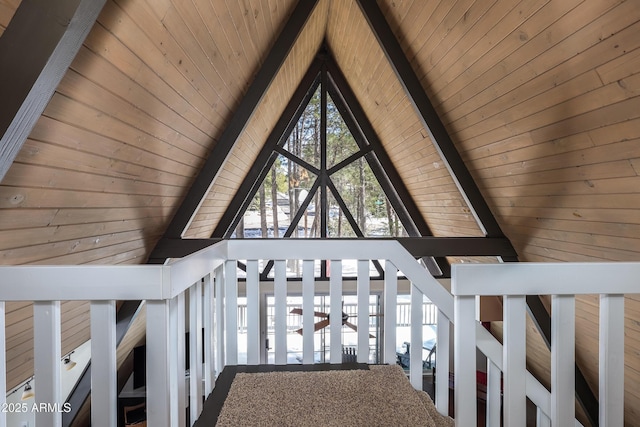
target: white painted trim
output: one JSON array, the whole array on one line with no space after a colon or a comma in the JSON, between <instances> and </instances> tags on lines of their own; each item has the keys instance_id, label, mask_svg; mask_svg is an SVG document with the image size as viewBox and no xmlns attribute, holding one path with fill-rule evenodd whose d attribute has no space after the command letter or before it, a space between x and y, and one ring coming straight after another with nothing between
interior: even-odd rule
<instances>
[{"instance_id":1,"label":"white painted trim","mask_svg":"<svg viewBox=\"0 0 640 427\"><path fill-rule=\"evenodd\" d=\"M314 363L314 322L315 318L314 313L314 304L315 296L314 260L303 260L303 276L302 283L303 305L302 323L303 335L303 363L310 364Z\"/></svg>"},{"instance_id":2,"label":"white painted trim","mask_svg":"<svg viewBox=\"0 0 640 427\"><path fill-rule=\"evenodd\" d=\"M599 360L599 426L622 426L624 422L624 349L625 336L624 317L624 308L625 300L623 295L601 295L600 300Z\"/></svg>"},{"instance_id":3,"label":"white painted trim","mask_svg":"<svg viewBox=\"0 0 640 427\"><path fill-rule=\"evenodd\" d=\"M246 264L246 286L247 310L247 365L258 365L260 362L260 319L259 270L258 261L254 260L249 260Z\"/></svg>"},{"instance_id":4,"label":"white painted trim","mask_svg":"<svg viewBox=\"0 0 640 427\"><path fill-rule=\"evenodd\" d=\"M277 259L274 263L274 306L275 304L274 320L275 360L275 364L282 365L287 363L287 356L286 352L287 348L286 325L286 321L288 314L286 310L288 305L286 304L287 294L286 261Z\"/></svg>"},{"instance_id":5,"label":"white painted trim","mask_svg":"<svg viewBox=\"0 0 640 427\"><path fill-rule=\"evenodd\" d=\"M360 363L369 363L369 314L368 310L358 310L357 321L358 330L357 333L357 361ZM359 260L357 268L357 295L358 307L369 307L370 287L370 283L369 260Z\"/></svg>"},{"instance_id":6,"label":"white painted trim","mask_svg":"<svg viewBox=\"0 0 640 427\"><path fill-rule=\"evenodd\" d=\"M569 426L574 422L575 418L575 299L572 295L552 295L551 332L551 421L553 426Z\"/></svg>"},{"instance_id":7,"label":"white painted trim","mask_svg":"<svg viewBox=\"0 0 640 427\"><path fill-rule=\"evenodd\" d=\"M90 317L91 341L91 398L92 406L91 417L92 425L110 427L117 427L117 374L116 351L116 306L115 301L91 301Z\"/></svg>"},{"instance_id":8,"label":"white painted trim","mask_svg":"<svg viewBox=\"0 0 640 427\"><path fill-rule=\"evenodd\" d=\"M35 397L36 404L62 405L60 364L61 356L61 344L60 301L36 301L33 306L34 332L34 376L38 382L38 388ZM36 425L43 426L62 427L62 412L55 412L43 411L35 413Z\"/></svg>"},{"instance_id":9,"label":"white painted trim","mask_svg":"<svg viewBox=\"0 0 640 427\"><path fill-rule=\"evenodd\" d=\"M202 289L201 282L197 281L188 291L189 303L189 347L190 351L189 370L189 379L190 397L189 404L191 425L193 425L199 416L202 410L202 399L203 395L202 384L202 368L203 364L202 355Z\"/></svg>"},{"instance_id":10,"label":"white painted trim","mask_svg":"<svg viewBox=\"0 0 640 427\"><path fill-rule=\"evenodd\" d=\"M479 295L483 296L504 295L566 295L589 294L628 294L640 293L640 263L611 262L613 263L514 263L492 264L456 264L452 266L452 294L457 295Z\"/></svg>"},{"instance_id":11,"label":"white painted trim","mask_svg":"<svg viewBox=\"0 0 640 427\"><path fill-rule=\"evenodd\" d=\"M330 363L342 363L342 260L331 259L330 264L330 309L329 307L330 321L329 327L330 335Z\"/></svg>"}]
</instances>

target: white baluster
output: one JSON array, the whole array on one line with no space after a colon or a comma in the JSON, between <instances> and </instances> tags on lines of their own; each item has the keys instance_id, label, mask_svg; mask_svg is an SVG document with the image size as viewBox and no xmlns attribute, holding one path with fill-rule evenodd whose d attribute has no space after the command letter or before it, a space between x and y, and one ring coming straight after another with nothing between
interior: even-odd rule
<instances>
[{"instance_id":1,"label":"white baluster","mask_svg":"<svg viewBox=\"0 0 640 427\"><path fill-rule=\"evenodd\" d=\"M599 362L599 426L622 426L624 422L624 336L625 332L624 323L624 295L600 295L600 302Z\"/></svg>"},{"instance_id":2,"label":"white baluster","mask_svg":"<svg viewBox=\"0 0 640 427\"><path fill-rule=\"evenodd\" d=\"M92 425L117 427L117 375L116 352L116 308L115 301L92 301L90 310L91 322L90 326L91 332L91 411Z\"/></svg>"},{"instance_id":3,"label":"white baluster","mask_svg":"<svg viewBox=\"0 0 640 427\"><path fill-rule=\"evenodd\" d=\"M342 332L342 260L331 260L330 287L330 323L329 327L330 331L330 363L342 363L342 342L341 338Z\"/></svg>"},{"instance_id":4,"label":"white baluster","mask_svg":"<svg viewBox=\"0 0 640 427\"><path fill-rule=\"evenodd\" d=\"M259 269L257 260L247 260L246 279L247 315L247 365L258 365L260 362L260 315L259 292Z\"/></svg>"},{"instance_id":5,"label":"white baluster","mask_svg":"<svg viewBox=\"0 0 640 427\"><path fill-rule=\"evenodd\" d=\"M504 418L505 426L525 425L526 419L526 319L526 301L524 296L507 296L503 298L504 310L504 333L503 356L504 384Z\"/></svg>"},{"instance_id":6,"label":"white baluster","mask_svg":"<svg viewBox=\"0 0 640 427\"><path fill-rule=\"evenodd\" d=\"M411 288L411 308L410 315L411 319L410 336L410 381L414 388L418 390L422 390L422 377L423 373L422 358L422 319L423 295L412 283Z\"/></svg>"},{"instance_id":7,"label":"white baluster","mask_svg":"<svg viewBox=\"0 0 640 427\"><path fill-rule=\"evenodd\" d=\"M34 374L37 385L37 392L35 398L36 404L62 404L61 399L60 369L61 351L60 301L36 301L33 306L34 314ZM61 412L53 412L44 411L36 413L36 425L58 427L62 425Z\"/></svg>"},{"instance_id":8,"label":"white baluster","mask_svg":"<svg viewBox=\"0 0 640 427\"><path fill-rule=\"evenodd\" d=\"M489 359L487 359L487 391L486 414L486 427L500 427L501 423L501 371L495 363Z\"/></svg>"},{"instance_id":9,"label":"white baluster","mask_svg":"<svg viewBox=\"0 0 640 427\"><path fill-rule=\"evenodd\" d=\"M396 347L397 305L397 276L398 270L388 259L385 263L385 274L383 295L384 327L384 341L383 346L384 352L383 363L392 364L396 364Z\"/></svg>"},{"instance_id":10,"label":"white baluster","mask_svg":"<svg viewBox=\"0 0 640 427\"><path fill-rule=\"evenodd\" d=\"M449 415L449 382L450 360L450 328L451 322L442 311L438 310L437 324L436 357L436 372L435 395L436 399L435 403L439 413L445 415Z\"/></svg>"},{"instance_id":11,"label":"white baluster","mask_svg":"<svg viewBox=\"0 0 640 427\"><path fill-rule=\"evenodd\" d=\"M170 342L169 329L169 300L154 300L146 302L147 316L146 347L146 371L147 403L146 408L148 425L163 427L169 427L171 422L170 405L170 383L169 379L170 369L170 359L171 349L174 344Z\"/></svg>"},{"instance_id":12,"label":"white baluster","mask_svg":"<svg viewBox=\"0 0 640 427\"><path fill-rule=\"evenodd\" d=\"M213 389L215 382L215 358L214 335L214 285L213 274L210 273L205 277L204 282L203 308L204 316L204 343L205 353L204 368L205 388L204 392L205 396L209 395Z\"/></svg>"},{"instance_id":13,"label":"white baluster","mask_svg":"<svg viewBox=\"0 0 640 427\"><path fill-rule=\"evenodd\" d=\"M229 365L237 365L238 361L238 304L237 281L237 262L234 260L229 260L225 262L225 322L226 354L225 363Z\"/></svg>"},{"instance_id":14,"label":"white baluster","mask_svg":"<svg viewBox=\"0 0 640 427\"><path fill-rule=\"evenodd\" d=\"M536 408L536 427L551 427L551 422L549 418L540 408Z\"/></svg>"},{"instance_id":15,"label":"white baluster","mask_svg":"<svg viewBox=\"0 0 640 427\"><path fill-rule=\"evenodd\" d=\"M170 407L171 420L170 425L173 427L183 427L187 424L184 416L187 406L186 402L187 396L185 381L186 364L185 359L185 351L186 347L185 336L186 332L185 321L185 294L181 293L169 301L169 342L172 343L171 348L169 369L170 399L171 409Z\"/></svg>"},{"instance_id":16,"label":"white baluster","mask_svg":"<svg viewBox=\"0 0 640 427\"><path fill-rule=\"evenodd\" d=\"M314 300L315 296L314 285L314 260L303 260L303 276L302 280L303 294L303 316L302 320L303 332L303 364L314 364Z\"/></svg>"},{"instance_id":17,"label":"white baluster","mask_svg":"<svg viewBox=\"0 0 640 427\"><path fill-rule=\"evenodd\" d=\"M575 419L575 300L573 295L552 295L551 336L551 420L553 426L569 426L574 424Z\"/></svg>"},{"instance_id":18,"label":"white baluster","mask_svg":"<svg viewBox=\"0 0 640 427\"><path fill-rule=\"evenodd\" d=\"M274 263L274 306L275 352L275 364L281 365L287 363L287 351L286 322L288 314L287 311L287 291L286 262L283 260L276 260Z\"/></svg>"},{"instance_id":19,"label":"white baluster","mask_svg":"<svg viewBox=\"0 0 640 427\"><path fill-rule=\"evenodd\" d=\"M455 392L455 414L456 426L465 427L477 426L476 377L476 300L475 296L455 296L454 303L454 323L455 327L454 338L454 362L455 382L454 386Z\"/></svg>"},{"instance_id":20,"label":"white baluster","mask_svg":"<svg viewBox=\"0 0 640 427\"><path fill-rule=\"evenodd\" d=\"M358 337L357 360L360 363L369 363L369 305L370 283L369 260L359 260L357 274L357 289L358 311L357 323L358 329L357 335Z\"/></svg>"},{"instance_id":21,"label":"white baluster","mask_svg":"<svg viewBox=\"0 0 640 427\"><path fill-rule=\"evenodd\" d=\"M190 332L189 337L190 359L189 363L190 369L190 406L189 404L191 425L197 420L202 410L202 399L203 395L202 386L202 293L201 281L197 281L189 290L189 330Z\"/></svg>"},{"instance_id":22,"label":"white baluster","mask_svg":"<svg viewBox=\"0 0 640 427\"><path fill-rule=\"evenodd\" d=\"M224 271L222 266L221 266L215 270L215 280L214 284L215 298L215 337L214 342L216 358L215 359L215 367L218 375L227 363L225 358L226 350L225 352L224 323L224 307L225 303L224 294Z\"/></svg>"}]
</instances>

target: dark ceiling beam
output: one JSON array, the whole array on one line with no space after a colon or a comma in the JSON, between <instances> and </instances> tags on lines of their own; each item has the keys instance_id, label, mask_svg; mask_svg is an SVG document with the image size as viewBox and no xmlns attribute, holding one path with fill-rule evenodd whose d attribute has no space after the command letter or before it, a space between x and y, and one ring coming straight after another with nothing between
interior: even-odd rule
<instances>
[{"instance_id":1,"label":"dark ceiling beam","mask_svg":"<svg viewBox=\"0 0 640 427\"><path fill-rule=\"evenodd\" d=\"M43 111L94 24L106 1L102 0L23 0L20 4L8 26L0 39L0 93L2 97L0 104L0 182L1 182Z\"/></svg>"},{"instance_id":2,"label":"dark ceiling beam","mask_svg":"<svg viewBox=\"0 0 640 427\"><path fill-rule=\"evenodd\" d=\"M185 239L179 238L175 239L171 238L162 238L157 244L153 253L153 257L149 259L148 263L157 264L162 264L169 258L181 258L206 248L223 240L218 238L202 239L192 238L194 239Z\"/></svg>"},{"instance_id":3,"label":"dark ceiling beam","mask_svg":"<svg viewBox=\"0 0 640 427\"><path fill-rule=\"evenodd\" d=\"M229 237L233 232L267 174L277 156L273 153L276 148L284 143L291 133L319 84L319 75L321 67L321 61L316 58L312 63L273 129L249 171L213 232L211 237Z\"/></svg>"},{"instance_id":4,"label":"dark ceiling beam","mask_svg":"<svg viewBox=\"0 0 640 427\"><path fill-rule=\"evenodd\" d=\"M471 237L422 237L414 238L411 237L407 238L396 238L397 241L402 244L404 248L414 256L419 257L432 256L436 257L459 256L514 256L515 252L507 238Z\"/></svg>"},{"instance_id":5,"label":"dark ceiling beam","mask_svg":"<svg viewBox=\"0 0 640 427\"><path fill-rule=\"evenodd\" d=\"M504 235L500 227L458 152L445 127L434 108L422 85L380 9L376 1L369 1L357 0L362 11L390 64L428 132L431 134L431 138L443 161L451 173L453 179L476 219L483 232L490 237L500 237Z\"/></svg>"},{"instance_id":6,"label":"dark ceiling beam","mask_svg":"<svg viewBox=\"0 0 640 427\"><path fill-rule=\"evenodd\" d=\"M383 145L342 72L333 59L327 60L327 66L330 78L330 93L335 105L360 148L364 150L368 144L373 151L365 156L368 163L400 220L410 236L432 236L433 234L388 155ZM428 259L424 260L432 275L450 277L450 266L447 260L443 258Z\"/></svg>"},{"instance_id":7,"label":"dark ceiling beam","mask_svg":"<svg viewBox=\"0 0 640 427\"><path fill-rule=\"evenodd\" d=\"M171 238L180 238L190 223L200 205L206 196L215 178L226 161L236 141L244 129L283 64L319 0L307 0L298 2L290 17L255 77L218 141L209 155L204 165L196 178L184 200L178 209L165 233L164 237Z\"/></svg>"},{"instance_id":8,"label":"dark ceiling beam","mask_svg":"<svg viewBox=\"0 0 640 427\"><path fill-rule=\"evenodd\" d=\"M486 236L491 237L504 237L502 230L459 154L445 127L432 104L376 1L356 0L373 33L424 125L431 135L431 139L448 169L453 179ZM586 382L582 373L576 363L576 398L585 411L591 425L598 425L598 407L597 400ZM538 329L548 343L550 342L550 330L546 330L546 325L550 325L550 316L539 301L539 297L535 296L527 299L529 311ZM509 262L518 260L516 256L503 260Z\"/></svg>"}]
</instances>

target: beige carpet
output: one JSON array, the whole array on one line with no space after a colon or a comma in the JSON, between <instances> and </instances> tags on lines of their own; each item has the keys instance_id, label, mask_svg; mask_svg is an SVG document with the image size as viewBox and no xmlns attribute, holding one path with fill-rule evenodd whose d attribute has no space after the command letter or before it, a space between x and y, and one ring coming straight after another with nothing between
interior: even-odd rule
<instances>
[{"instance_id":1,"label":"beige carpet","mask_svg":"<svg viewBox=\"0 0 640 427\"><path fill-rule=\"evenodd\" d=\"M400 367L396 366L371 366L369 370L302 372L241 373L236 375L217 421L217 426L396 426L411 426L448 427L454 425L452 418L440 416L427 393L414 390Z\"/></svg>"}]
</instances>

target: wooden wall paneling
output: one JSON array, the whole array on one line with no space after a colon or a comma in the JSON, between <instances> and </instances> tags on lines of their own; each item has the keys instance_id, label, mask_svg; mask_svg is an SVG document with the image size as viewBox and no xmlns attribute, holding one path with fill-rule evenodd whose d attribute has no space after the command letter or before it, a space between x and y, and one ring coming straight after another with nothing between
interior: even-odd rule
<instances>
[{"instance_id":1,"label":"wooden wall paneling","mask_svg":"<svg viewBox=\"0 0 640 427\"><path fill-rule=\"evenodd\" d=\"M113 95L90 81L80 79L71 69L58 87L58 91L62 94L92 108L110 115L113 119L140 130L167 145L167 149L171 157L175 151L185 151L190 158L190 164L197 164L206 155L207 149L173 129L151 118L139 108L130 104L126 101Z\"/></svg>"},{"instance_id":2,"label":"wooden wall paneling","mask_svg":"<svg viewBox=\"0 0 640 427\"><path fill-rule=\"evenodd\" d=\"M459 100L450 117L464 116L468 112L472 111L485 104L487 99L510 91L540 74L540 70L549 70L598 42L598 33L602 28L603 22L590 23L593 16L597 16L605 10L612 7L611 3L601 2L596 9L580 5L565 15L564 10L558 15L557 5L551 3L529 20L522 23L518 28L519 38L511 43L516 49L501 53L500 68L490 73L485 73L470 86L464 89L474 96ZM584 68L578 68L555 77L555 83L558 84L581 73ZM542 92L534 89L528 92L528 97ZM533 28L529 29L530 24Z\"/></svg>"},{"instance_id":3,"label":"wooden wall paneling","mask_svg":"<svg viewBox=\"0 0 640 427\"><path fill-rule=\"evenodd\" d=\"M429 78L421 76L423 81L430 82L432 96L437 109L442 110L439 104L457 92L475 76L481 76L492 63L490 59L484 60L491 50L499 46L524 21L528 20L532 16L542 7L547 4L550 0L531 1L513 2L506 6L500 2L496 8L492 8L462 40L460 46L454 45L450 54L429 70Z\"/></svg>"},{"instance_id":4,"label":"wooden wall paneling","mask_svg":"<svg viewBox=\"0 0 640 427\"><path fill-rule=\"evenodd\" d=\"M198 158L183 150L179 150L167 143L156 138L151 135L124 123L108 115L60 94L55 94L44 113L48 117L53 118L112 139L126 143L136 142L136 147L163 157L192 166L195 170Z\"/></svg>"},{"instance_id":5,"label":"wooden wall paneling","mask_svg":"<svg viewBox=\"0 0 640 427\"><path fill-rule=\"evenodd\" d=\"M372 114L371 121L413 197L417 199L432 192L434 187L448 182L452 191L450 198L462 202L461 196L444 168L438 172L437 168L443 166L441 158L437 155L407 98L406 94L392 71L359 11L354 11L354 16L348 16L344 11L336 7L332 12L338 22L327 30L330 44L342 69L350 69L347 78L357 72L358 77L349 81L363 104L368 104L367 113ZM350 32L346 40L357 37L368 41L356 49L345 41L345 36L337 37L341 29L340 25L348 26ZM473 235L478 235L477 225L472 217L466 217L470 221L461 229L457 223L459 231ZM441 220L431 218L426 209L422 209L430 226ZM349 62L352 55L360 60ZM370 70L376 70L376 75L370 75ZM443 182L432 178L437 175ZM364 25L360 27L357 23L361 21ZM375 81L384 82L376 85Z\"/></svg>"},{"instance_id":6,"label":"wooden wall paneling","mask_svg":"<svg viewBox=\"0 0 640 427\"><path fill-rule=\"evenodd\" d=\"M104 88L125 102L124 105L132 111L120 111L115 115L138 126L142 123L147 122L155 123L152 119L159 123L151 128L157 131L165 127L176 133L185 137L184 141L178 141L180 148L185 149L191 145L191 141L197 144L193 148L193 153L202 156L211 144L212 136L202 130L162 102L145 88L131 81L130 77L122 73L110 63L84 47L79 52L71 66L71 69L94 83ZM86 88L76 89L77 96L67 93L67 95L91 105L91 92ZM59 91L64 93L64 89L71 91L76 90L75 85L81 84L79 78L70 73L70 77L75 77L75 81L65 82L68 86L60 86ZM86 96L83 92L89 92Z\"/></svg>"},{"instance_id":7,"label":"wooden wall paneling","mask_svg":"<svg viewBox=\"0 0 640 427\"><path fill-rule=\"evenodd\" d=\"M199 237L205 238L210 236L254 160L293 93L319 48L322 41L324 24L327 15L328 3L323 1L317 6L287 58L267 91L262 102L257 108L244 130L240 135L208 194L185 235L190 238Z\"/></svg>"},{"instance_id":8,"label":"wooden wall paneling","mask_svg":"<svg viewBox=\"0 0 640 427\"><path fill-rule=\"evenodd\" d=\"M194 123L200 123L203 129L209 129L208 133L216 134L218 129L215 124L219 117L201 93L195 90L190 82L173 63L167 60L157 43L157 26L157 20L144 15L147 19L144 30L139 26L113 2L107 2L96 25L86 41L86 45L140 84L146 86L148 90L179 113Z\"/></svg>"},{"instance_id":9,"label":"wooden wall paneling","mask_svg":"<svg viewBox=\"0 0 640 427\"><path fill-rule=\"evenodd\" d=\"M21 0L0 0L0 38L8 25L15 12L19 6Z\"/></svg>"},{"instance_id":10,"label":"wooden wall paneling","mask_svg":"<svg viewBox=\"0 0 640 427\"><path fill-rule=\"evenodd\" d=\"M456 66L455 71L447 70L447 81L439 82L438 86L434 86L435 97L441 101L437 108L448 111L461 104L467 102L488 87L497 82L512 71L513 67L517 68L531 56L525 53L518 55L518 49L544 31L553 23L564 16L581 1L577 0L568 2L557 3L551 2L532 2L523 8L515 8L498 23L489 23L492 27L483 43L491 44L475 47L472 51L466 52L471 56L463 61L474 61L467 62L464 67ZM503 68L497 68L496 64L506 61ZM456 105L446 105L449 99ZM452 117L460 116L464 114L456 114Z\"/></svg>"}]
</instances>

